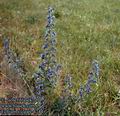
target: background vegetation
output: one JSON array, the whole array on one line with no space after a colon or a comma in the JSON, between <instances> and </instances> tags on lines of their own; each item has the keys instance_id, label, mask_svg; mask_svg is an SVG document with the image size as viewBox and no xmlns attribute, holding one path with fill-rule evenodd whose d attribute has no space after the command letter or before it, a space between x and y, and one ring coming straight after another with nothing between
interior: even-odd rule
<instances>
[{"instance_id":1,"label":"background vegetation","mask_svg":"<svg viewBox=\"0 0 120 116\"><path fill-rule=\"evenodd\" d=\"M49 5L53 6L55 9L56 24L55 28L57 35L57 60L63 67L62 75L69 73L73 76L74 89L74 93L77 90L81 82L83 82L87 79L90 69L92 60L95 59L99 62L100 66L100 77L101 83L96 95L94 95L94 99L92 99L88 105L86 104L85 108L88 109L94 107L97 109L96 112L101 111L105 113L111 113L111 115L120 115L120 96L117 94L120 90L120 0L0 0L0 49L2 50L3 46L2 42L3 38L10 38L10 45L14 52L18 54L22 58L24 62L24 68L28 75L28 80L31 85L32 75L35 71L39 63L39 54L41 51L41 46L43 43L43 38L45 30L46 18L47 13L47 9ZM2 55L1 60L2 62Z\"/></svg>"}]
</instances>

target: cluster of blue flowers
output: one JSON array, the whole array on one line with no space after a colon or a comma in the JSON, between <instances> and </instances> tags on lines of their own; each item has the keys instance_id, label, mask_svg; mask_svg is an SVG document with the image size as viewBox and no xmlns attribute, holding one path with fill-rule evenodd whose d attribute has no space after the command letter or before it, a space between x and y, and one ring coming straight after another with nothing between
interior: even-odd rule
<instances>
[{"instance_id":1,"label":"cluster of blue flowers","mask_svg":"<svg viewBox=\"0 0 120 116\"><path fill-rule=\"evenodd\" d=\"M42 61L40 65L39 66L38 72L34 75L35 80L35 84L36 90L35 88L36 103L38 107L38 110L36 111L42 112L40 113L44 112L45 104L46 104L45 102L45 98L44 93L45 95L45 89L47 85L45 87L46 82L48 83L49 81L49 86L50 84L52 88L55 87L57 79L58 74L58 70L62 67L61 66L57 64L56 57L56 34L54 28L53 28L55 24L54 25L55 16L53 15L54 13L54 9L50 7L49 6L48 11L47 22L45 35L44 38L44 43L42 47L43 51L44 52L40 54L40 56Z\"/></svg>"},{"instance_id":2,"label":"cluster of blue flowers","mask_svg":"<svg viewBox=\"0 0 120 116\"><path fill-rule=\"evenodd\" d=\"M40 113L44 112L45 103L44 92L45 92L44 89L44 79L41 75L40 73L36 73L34 74L35 80L35 97L34 95L35 99L34 97L35 101L35 105L36 107L35 108L36 112L42 112Z\"/></svg>"},{"instance_id":3,"label":"cluster of blue flowers","mask_svg":"<svg viewBox=\"0 0 120 116\"><path fill-rule=\"evenodd\" d=\"M14 53L12 49L10 49L10 44L9 46L10 43L9 39L5 38L7 39L4 39L3 44L4 44L5 58L4 58L7 62L10 69L13 70L14 70L15 74L16 72L20 77L24 75L25 73L22 68L22 60Z\"/></svg>"},{"instance_id":4,"label":"cluster of blue flowers","mask_svg":"<svg viewBox=\"0 0 120 116\"><path fill-rule=\"evenodd\" d=\"M61 65L58 64L56 58L56 42L57 44L56 38L56 34L54 28L55 22L54 9L50 7L49 6L48 11L47 22L44 39L44 43L42 47L43 53L40 54L41 62L39 65L38 71L35 74L34 72L35 88L35 96L33 96L35 101L35 111L41 113L41 114L45 111L46 103L47 105L46 96L44 95L48 94L46 92L47 86L51 87L53 90L56 85L57 80L59 76L59 73L58 73L61 68ZM88 78L85 84L81 85L79 89L79 94L80 98L82 98L87 94L88 94L93 91L92 90L91 84L97 84L99 79L99 74L100 70L98 62L95 59L92 64L92 71L89 73ZM6 38L4 42L5 56L7 57L9 64L13 64L11 65L18 73L19 74L23 75L24 72L23 71L20 67L21 60L14 55L13 53L14 53L9 47L9 40L7 39ZM65 86L64 92L68 95L65 100L70 96L72 99L71 95L72 96L70 91L73 86L72 82L72 78L69 74L65 77L64 81L65 83L64 87Z\"/></svg>"},{"instance_id":5,"label":"cluster of blue flowers","mask_svg":"<svg viewBox=\"0 0 120 116\"><path fill-rule=\"evenodd\" d=\"M87 83L86 81L85 85L81 85L79 90L79 94L81 98L85 96L85 94L90 94L88 93L92 92L91 84L97 84L98 83L99 75L100 70L98 62L95 60L94 62L93 60L92 67L92 71L89 73Z\"/></svg>"},{"instance_id":6,"label":"cluster of blue flowers","mask_svg":"<svg viewBox=\"0 0 120 116\"><path fill-rule=\"evenodd\" d=\"M53 90L53 86L54 88L56 84L57 77L59 77L59 76L58 72L60 68L61 70L61 66L57 64L56 57L56 34L54 28L53 28L55 24L54 22L55 18L53 14L54 14L54 9L50 7L49 6L48 11L47 22L45 34L44 39L44 43L42 47L43 51L42 55L41 53L40 56L42 61L40 65L39 66L38 72L36 72L34 76L35 80L35 90L36 88L35 94L35 98L37 106L37 111L43 113L45 109L46 103L45 97L47 84L50 86L51 85ZM92 70L89 74L87 82L83 85L81 85L79 90L79 94L81 98L86 94L90 93L92 90L91 85L92 83L96 83L98 82L99 74L99 66L97 62L98 61L94 61L92 65ZM65 86L64 92L69 96L64 98L68 99L67 98L70 96L72 97L70 90L73 86L72 82L72 78L69 74L65 77L64 81L65 83L64 87ZM47 79L47 83L46 85L46 81ZM49 81L49 84L48 83Z\"/></svg>"},{"instance_id":7,"label":"cluster of blue flowers","mask_svg":"<svg viewBox=\"0 0 120 116\"><path fill-rule=\"evenodd\" d=\"M44 45L42 47L44 52L40 55L43 62L40 64L39 68L43 70L44 73L45 71L45 78L46 78L50 81L52 85L55 85L55 79L56 81L55 77L57 77L57 73L60 67L61 66L57 64L56 57L56 34L54 28L53 28L55 24L54 19L55 21L55 16L53 15L54 13L54 9L51 7L49 7L48 10L47 22L45 35L44 40Z\"/></svg>"}]
</instances>

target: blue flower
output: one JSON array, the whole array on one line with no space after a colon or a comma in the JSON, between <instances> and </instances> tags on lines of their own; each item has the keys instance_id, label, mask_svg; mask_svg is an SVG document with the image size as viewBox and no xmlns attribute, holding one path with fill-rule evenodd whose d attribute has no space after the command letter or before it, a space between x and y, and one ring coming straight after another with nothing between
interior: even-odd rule
<instances>
[{"instance_id":1,"label":"blue flower","mask_svg":"<svg viewBox=\"0 0 120 116\"><path fill-rule=\"evenodd\" d=\"M79 89L79 94L82 99L84 92L84 87L81 85Z\"/></svg>"},{"instance_id":2,"label":"blue flower","mask_svg":"<svg viewBox=\"0 0 120 116\"><path fill-rule=\"evenodd\" d=\"M48 48L48 43L44 44L42 48L44 49Z\"/></svg>"},{"instance_id":3,"label":"blue flower","mask_svg":"<svg viewBox=\"0 0 120 116\"><path fill-rule=\"evenodd\" d=\"M9 49L9 40L7 39L5 39L3 43L4 45L4 47L6 50Z\"/></svg>"},{"instance_id":4,"label":"blue flower","mask_svg":"<svg viewBox=\"0 0 120 116\"><path fill-rule=\"evenodd\" d=\"M53 46L56 44L56 40L54 39L53 40L52 38L51 43Z\"/></svg>"},{"instance_id":5,"label":"blue flower","mask_svg":"<svg viewBox=\"0 0 120 116\"><path fill-rule=\"evenodd\" d=\"M45 58L45 54L41 54L41 58L44 59Z\"/></svg>"},{"instance_id":6,"label":"blue flower","mask_svg":"<svg viewBox=\"0 0 120 116\"><path fill-rule=\"evenodd\" d=\"M91 91L90 83L86 82L88 83L85 85L85 90L88 95Z\"/></svg>"},{"instance_id":7,"label":"blue flower","mask_svg":"<svg viewBox=\"0 0 120 116\"><path fill-rule=\"evenodd\" d=\"M49 7L48 10L48 14L53 13L54 9L51 7Z\"/></svg>"},{"instance_id":8,"label":"blue flower","mask_svg":"<svg viewBox=\"0 0 120 116\"><path fill-rule=\"evenodd\" d=\"M55 74L55 72L49 68L47 72L47 77L50 78L54 76Z\"/></svg>"},{"instance_id":9,"label":"blue flower","mask_svg":"<svg viewBox=\"0 0 120 116\"><path fill-rule=\"evenodd\" d=\"M38 89L41 90L39 89L43 90L44 84L42 83L38 85L36 85L36 89Z\"/></svg>"},{"instance_id":10,"label":"blue flower","mask_svg":"<svg viewBox=\"0 0 120 116\"><path fill-rule=\"evenodd\" d=\"M96 83L97 82L94 76L93 72L90 72L88 76L88 83Z\"/></svg>"},{"instance_id":11,"label":"blue flower","mask_svg":"<svg viewBox=\"0 0 120 116\"><path fill-rule=\"evenodd\" d=\"M93 70L96 76L97 79L99 76L99 72L100 70L98 62L95 60L94 60L92 64L93 64Z\"/></svg>"},{"instance_id":12,"label":"blue flower","mask_svg":"<svg viewBox=\"0 0 120 116\"><path fill-rule=\"evenodd\" d=\"M40 64L39 67L40 68L44 70L46 66L46 63L44 62Z\"/></svg>"}]
</instances>

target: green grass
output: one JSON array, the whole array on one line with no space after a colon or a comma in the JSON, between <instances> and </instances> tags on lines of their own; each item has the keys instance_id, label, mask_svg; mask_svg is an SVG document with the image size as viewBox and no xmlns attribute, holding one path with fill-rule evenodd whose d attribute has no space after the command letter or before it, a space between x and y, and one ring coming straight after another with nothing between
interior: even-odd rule
<instances>
[{"instance_id":1,"label":"green grass","mask_svg":"<svg viewBox=\"0 0 120 116\"><path fill-rule=\"evenodd\" d=\"M120 101L114 100L117 96L118 90L120 90L120 45L120 0L33 0L0 0L0 26L1 24L0 33L1 34L0 39L8 36L11 40L11 46L14 50L16 52L24 59L25 66L31 78L36 66L32 66L30 62L35 61L40 62L36 59L39 57L37 53L40 49L43 41L42 39L45 29L47 9L49 4L55 8L56 24L56 28L58 43L57 48L58 48L57 52L58 56L58 62L62 64L64 73L69 73L73 76L75 85L75 91L80 84L79 82L86 80L90 69L91 61L94 59L98 60L100 65L101 71L100 76L101 80L101 84L99 89L97 95L94 95L94 101L89 103L88 110L93 104L93 106L97 104L98 110L102 110L104 112L120 112L120 106L118 107L117 103L120 105Z\"/></svg>"}]
</instances>

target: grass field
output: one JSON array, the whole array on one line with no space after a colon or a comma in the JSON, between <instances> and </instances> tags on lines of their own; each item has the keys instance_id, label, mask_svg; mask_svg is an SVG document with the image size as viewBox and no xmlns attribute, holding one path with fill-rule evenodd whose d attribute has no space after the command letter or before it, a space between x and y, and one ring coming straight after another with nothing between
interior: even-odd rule
<instances>
[{"instance_id":1,"label":"grass field","mask_svg":"<svg viewBox=\"0 0 120 116\"><path fill-rule=\"evenodd\" d=\"M42 51L41 48L43 42L43 38L45 30L46 19L47 11L48 6L50 5L55 8L55 13L56 21L55 28L57 35L57 61L62 65L63 69L63 75L69 73L73 78L74 87L73 92L76 92L81 82L87 81L87 77L91 68L91 62L95 59L99 62L100 68L100 84L96 94L91 98L88 101L84 106L86 110L90 111L93 106L96 110L95 114L90 113L90 116L101 116L97 113L100 112L107 116L120 116L120 96L117 95L120 90L120 0L0 0L0 50L3 47L1 43L3 38L9 38L11 43L10 45L14 52L18 54L24 61L25 68L31 80L32 75L35 71L39 61L39 55L38 53ZM32 62L36 62L33 66Z\"/></svg>"}]
</instances>

